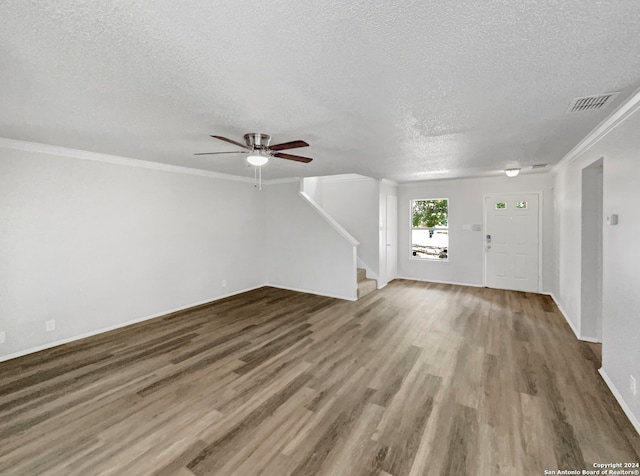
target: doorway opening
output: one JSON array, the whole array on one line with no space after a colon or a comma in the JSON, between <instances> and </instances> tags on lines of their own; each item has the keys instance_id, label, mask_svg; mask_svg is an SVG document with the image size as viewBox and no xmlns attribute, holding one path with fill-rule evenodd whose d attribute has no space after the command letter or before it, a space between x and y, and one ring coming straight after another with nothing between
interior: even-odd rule
<instances>
[{"instance_id":1,"label":"doorway opening","mask_svg":"<svg viewBox=\"0 0 640 476\"><path fill-rule=\"evenodd\" d=\"M603 157L582 169L582 187L581 272L581 303L580 334L582 339L598 342L602 342L602 303L603 217Z\"/></svg>"}]
</instances>

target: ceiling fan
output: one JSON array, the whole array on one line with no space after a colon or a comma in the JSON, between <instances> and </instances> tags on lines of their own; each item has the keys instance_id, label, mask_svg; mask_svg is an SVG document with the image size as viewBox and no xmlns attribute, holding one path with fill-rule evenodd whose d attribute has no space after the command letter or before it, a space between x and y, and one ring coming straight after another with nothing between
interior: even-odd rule
<instances>
[{"instance_id":1,"label":"ceiling fan","mask_svg":"<svg viewBox=\"0 0 640 476\"><path fill-rule=\"evenodd\" d=\"M214 135L210 136L214 138L240 147L245 150L222 152L198 153L193 155L209 155L238 153L247 154L247 161L251 166L260 167L268 163L271 157L275 157L305 163L310 163L313 159L306 157L280 152L279 151L310 146L305 141L297 140L273 145L269 145L271 139L270 135L259 133L249 133L244 135L246 145L225 137Z\"/></svg>"}]
</instances>

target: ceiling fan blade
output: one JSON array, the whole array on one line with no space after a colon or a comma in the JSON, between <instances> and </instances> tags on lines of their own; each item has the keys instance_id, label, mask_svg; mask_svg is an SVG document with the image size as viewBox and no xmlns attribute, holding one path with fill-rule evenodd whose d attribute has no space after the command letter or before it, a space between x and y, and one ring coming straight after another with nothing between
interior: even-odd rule
<instances>
[{"instance_id":1,"label":"ceiling fan blade","mask_svg":"<svg viewBox=\"0 0 640 476\"><path fill-rule=\"evenodd\" d=\"M290 154L284 153L275 153L277 154L272 154L276 157L300 162L307 163L311 162L313 159L305 157Z\"/></svg>"},{"instance_id":2,"label":"ceiling fan blade","mask_svg":"<svg viewBox=\"0 0 640 476\"><path fill-rule=\"evenodd\" d=\"M230 151L226 152L220 152L202 153L196 153L193 155L206 155L225 154L230 154L239 153L246 154L246 152L244 151Z\"/></svg>"},{"instance_id":3,"label":"ceiling fan blade","mask_svg":"<svg viewBox=\"0 0 640 476\"><path fill-rule=\"evenodd\" d=\"M222 136L211 135L211 137L236 145L245 149L251 149L248 146Z\"/></svg>"},{"instance_id":4,"label":"ceiling fan blade","mask_svg":"<svg viewBox=\"0 0 640 476\"><path fill-rule=\"evenodd\" d=\"M277 151L296 148L305 147L309 146L309 144L304 141L300 140L296 140L290 142L282 143L269 146L269 149Z\"/></svg>"}]
</instances>

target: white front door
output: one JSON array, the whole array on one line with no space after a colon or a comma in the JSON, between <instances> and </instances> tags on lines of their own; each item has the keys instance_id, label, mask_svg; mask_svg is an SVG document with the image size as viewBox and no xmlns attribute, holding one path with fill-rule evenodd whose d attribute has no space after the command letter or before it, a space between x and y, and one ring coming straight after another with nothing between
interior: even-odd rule
<instances>
[{"instance_id":1,"label":"white front door","mask_svg":"<svg viewBox=\"0 0 640 476\"><path fill-rule=\"evenodd\" d=\"M496 194L485 197L484 207L485 285L492 288L506 289L533 292L539 292L539 205L538 194Z\"/></svg>"},{"instance_id":2,"label":"white front door","mask_svg":"<svg viewBox=\"0 0 640 476\"><path fill-rule=\"evenodd\" d=\"M397 232L398 228L397 209L397 196L387 196L386 199L386 282L389 282L396 278L397 274Z\"/></svg>"}]
</instances>

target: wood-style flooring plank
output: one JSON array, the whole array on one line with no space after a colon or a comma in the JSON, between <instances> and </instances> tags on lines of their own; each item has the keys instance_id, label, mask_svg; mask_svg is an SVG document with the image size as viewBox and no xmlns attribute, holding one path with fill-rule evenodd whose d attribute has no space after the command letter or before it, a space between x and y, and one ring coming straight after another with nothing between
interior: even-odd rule
<instances>
[{"instance_id":1,"label":"wood-style flooring plank","mask_svg":"<svg viewBox=\"0 0 640 476\"><path fill-rule=\"evenodd\" d=\"M5 362L0 364L0 475L59 475L298 476L539 475L546 469L589 469L594 462L639 462L640 439L598 373L601 346L577 341L550 297L536 294L398 280L358 301L352 302L266 287Z\"/></svg>"}]
</instances>

